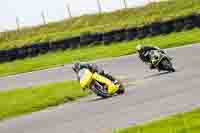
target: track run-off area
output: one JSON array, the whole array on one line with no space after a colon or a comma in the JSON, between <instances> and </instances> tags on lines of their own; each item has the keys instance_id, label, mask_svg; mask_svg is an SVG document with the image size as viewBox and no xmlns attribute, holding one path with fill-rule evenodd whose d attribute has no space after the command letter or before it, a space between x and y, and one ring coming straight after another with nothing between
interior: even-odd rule
<instances>
[{"instance_id":1,"label":"track run-off area","mask_svg":"<svg viewBox=\"0 0 200 133\"><path fill-rule=\"evenodd\" d=\"M179 112L184 112L200 106L200 45L196 44L177 48L171 48L166 50L169 55L173 57L173 62L177 72L173 73L168 73L153 71L149 70L148 66L142 63L136 55L130 55L117 58L95 61L98 65L102 66L105 71L110 72L116 77L123 80L127 89L125 94L120 96L104 99L99 98L93 95L71 103L67 103L56 107L52 107L45 110L2 121L0 123L0 133L67 133L111 133L114 128L122 128L141 123ZM0 86L1 90L10 89L53 82L76 79L70 65L65 65L65 66L22 74L0 78Z\"/></svg>"}]
</instances>

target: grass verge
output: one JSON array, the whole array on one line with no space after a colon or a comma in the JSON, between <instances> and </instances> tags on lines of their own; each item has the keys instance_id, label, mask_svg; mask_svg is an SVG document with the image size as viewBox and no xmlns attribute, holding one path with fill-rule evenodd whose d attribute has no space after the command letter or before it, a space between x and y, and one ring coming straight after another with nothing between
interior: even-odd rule
<instances>
[{"instance_id":1,"label":"grass verge","mask_svg":"<svg viewBox=\"0 0 200 133\"><path fill-rule=\"evenodd\" d=\"M109 13L105 13L93 15L85 15L83 16L48 24L49 25L44 25L36 27L25 28L18 31L12 31L8 32L0 33L0 49L8 49L25 46L25 45L29 45L32 43L36 43L46 41L55 40L59 40L67 37L79 35L86 32L100 32L115 29L133 26L140 26L154 22L160 21L164 21L173 19L179 16L185 16L195 12L200 12L200 0L169 0L171 1L166 1L147 5L147 6L137 8L125 9Z\"/></svg>"},{"instance_id":2,"label":"grass verge","mask_svg":"<svg viewBox=\"0 0 200 133\"><path fill-rule=\"evenodd\" d=\"M155 37L147 38L140 40L136 40L128 42L116 43L105 46L106 45L93 46L89 47L85 47L78 49L62 51L55 52L53 53L49 53L32 58L27 58L23 60L18 60L11 62L0 64L0 76L4 76L16 74L20 73L33 71L43 69L59 66L67 63L71 63L76 60L86 61L91 60L102 58L110 57L114 57L131 54L135 52L135 46L138 44L153 44L158 46L162 48L174 47L194 43L200 42L200 29L193 29L193 30L165 35Z\"/></svg>"},{"instance_id":3,"label":"grass verge","mask_svg":"<svg viewBox=\"0 0 200 133\"><path fill-rule=\"evenodd\" d=\"M81 97L86 96L90 93L83 92L80 88L78 82L74 81L67 81L65 82L53 83L45 85L38 86L34 86L29 88L25 88L6 91L0 91L0 120L6 119L7 118L16 116L36 111L52 106L54 106L68 102L73 101Z\"/></svg>"},{"instance_id":4,"label":"grass verge","mask_svg":"<svg viewBox=\"0 0 200 133\"><path fill-rule=\"evenodd\" d=\"M200 109L196 109L191 112L184 113L180 113L176 115L170 117L157 121L153 121L153 122L142 125L140 125L132 127L125 129L120 129L117 131L114 132L117 133L199 133L200 129Z\"/></svg>"}]
</instances>

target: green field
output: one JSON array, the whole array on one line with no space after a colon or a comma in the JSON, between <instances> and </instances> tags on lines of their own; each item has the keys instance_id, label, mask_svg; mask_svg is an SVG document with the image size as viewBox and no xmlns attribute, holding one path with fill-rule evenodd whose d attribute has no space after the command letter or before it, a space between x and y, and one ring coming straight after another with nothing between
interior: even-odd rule
<instances>
[{"instance_id":1,"label":"green field","mask_svg":"<svg viewBox=\"0 0 200 133\"><path fill-rule=\"evenodd\" d=\"M73 101L81 97L86 96L90 93L84 92L80 89L80 85L75 81L66 81L68 82L53 83L45 85L35 86L27 88L18 89L6 91L0 91L0 120L1 120L19 115L25 114L31 112L37 111L51 106L55 106L64 103L68 102Z\"/></svg>"},{"instance_id":2,"label":"green field","mask_svg":"<svg viewBox=\"0 0 200 133\"><path fill-rule=\"evenodd\" d=\"M192 29L194 30L177 33L172 33L164 36L160 36L138 40L131 41L129 42L115 43L107 46L103 45L87 47L85 47L78 49L62 51L60 51L53 53L49 53L32 58L27 58L23 60L18 60L11 62L4 63L0 65L0 76L4 76L11 75L19 73L27 72L58 66L68 63L72 63L77 60L84 61L93 60L101 58L114 57L135 53L135 46L138 44L153 44L158 46L162 48L174 47L194 43L200 42L200 29Z\"/></svg>"},{"instance_id":3,"label":"green field","mask_svg":"<svg viewBox=\"0 0 200 133\"><path fill-rule=\"evenodd\" d=\"M57 40L72 36L80 35L81 33L94 32L103 31L107 31L112 29L116 29L125 27L140 26L151 23L152 22L169 20L181 16L188 15L192 13L200 11L200 0L172 0L168 2L162 2L154 4L150 4L144 7L130 9L126 9L117 11L110 13L104 13L100 15L86 15L62 21L36 27L25 28L18 31L12 31L8 32L0 33L0 49L8 49L12 48L21 47L25 45L30 45L31 43L47 41L52 40Z\"/></svg>"},{"instance_id":4,"label":"green field","mask_svg":"<svg viewBox=\"0 0 200 133\"><path fill-rule=\"evenodd\" d=\"M114 133L199 133L200 131L200 109L196 109L191 112L184 113L180 113L176 115L160 120L155 121L142 125L134 126L126 129L122 129Z\"/></svg>"}]
</instances>

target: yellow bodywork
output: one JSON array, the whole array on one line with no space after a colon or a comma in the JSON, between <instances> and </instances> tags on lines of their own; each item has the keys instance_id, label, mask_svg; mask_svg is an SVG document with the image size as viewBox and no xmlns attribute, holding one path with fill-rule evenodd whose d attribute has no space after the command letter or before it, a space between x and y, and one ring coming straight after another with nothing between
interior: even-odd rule
<instances>
[{"instance_id":1,"label":"yellow bodywork","mask_svg":"<svg viewBox=\"0 0 200 133\"><path fill-rule=\"evenodd\" d=\"M110 94L114 94L119 88L119 85L115 85L112 81L105 77L95 72L94 74L87 69L84 69L80 71L80 75L84 75L85 76L80 76L80 84L82 88L88 88L93 80L95 80L101 83L105 84L108 89L108 93Z\"/></svg>"},{"instance_id":2,"label":"yellow bodywork","mask_svg":"<svg viewBox=\"0 0 200 133\"><path fill-rule=\"evenodd\" d=\"M80 80L80 84L82 88L85 88L89 86L93 79L92 80L93 73L91 72L87 69L84 69L79 72L79 73L85 76L82 77L81 75Z\"/></svg>"},{"instance_id":3,"label":"yellow bodywork","mask_svg":"<svg viewBox=\"0 0 200 133\"><path fill-rule=\"evenodd\" d=\"M103 83L107 85L108 91L109 94L113 94L118 90L119 86L114 84L113 83L111 80L97 73L94 73L93 75L93 79L97 80L98 82Z\"/></svg>"}]
</instances>

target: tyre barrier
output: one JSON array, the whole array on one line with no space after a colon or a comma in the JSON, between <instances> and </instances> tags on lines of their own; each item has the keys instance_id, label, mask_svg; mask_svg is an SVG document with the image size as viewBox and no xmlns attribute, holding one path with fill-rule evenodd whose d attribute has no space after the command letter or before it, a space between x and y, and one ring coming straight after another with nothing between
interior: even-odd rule
<instances>
[{"instance_id":1,"label":"tyre barrier","mask_svg":"<svg viewBox=\"0 0 200 133\"><path fill-rule=\"evenodd\" d=\"M40 43L33 44L21 47L22 48L17 48L6 50L0 50L0 63L11 61L18 59L22 59L28 57L33 57L53 51L79 48L82 46L97 45L101 44L108 45L111 43L116 42L128 41L136 39L141 39L147 37L155 36L163 34L168 34L172 32L179 32L185 30L189 30L196 27L200 27L200 14L193 14L188 16L180 17L179 17L175 19L162 22L157 22L153 23L140 27L133 27L120 29L116 29L108 32L90 33L86 33L79 35L81 36L72 37L61 40L55 41L51 41Z\"/></svg>"}]
</instances>

